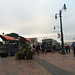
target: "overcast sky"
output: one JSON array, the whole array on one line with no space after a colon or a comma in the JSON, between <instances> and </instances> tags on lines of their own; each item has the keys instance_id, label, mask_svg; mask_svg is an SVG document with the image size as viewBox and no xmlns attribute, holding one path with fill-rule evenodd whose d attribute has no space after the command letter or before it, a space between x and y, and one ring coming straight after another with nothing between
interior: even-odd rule
<instances>
[{"instance_id":1,"label":"overcast sky","mask_svg":"<svg viewBox=\"0 0 75 75\"><path fill-rule=\"evenodd\" d=\"M58 26L60 27L59 15L57 21L54 16L56 14L54 13L59 13L59 9L63 9L62 8L64 4L65 3L67 7L67 10L65 11L63 11L62 16L63 28L64 36L64 40L67 41L73 41L73 38L75 38L75 0L0 0L0 33L1 35L4 31L5 34L15 32L22 36L30 38L33 37L37 37L40 42L42 38L52 38L58 41L61 40L57 38L57 34L60 29L58 28L57 27L55 31L54 28L53 30L54 26ZM58 32L55 32L56 31Z\"/></svg>"}]
</instances>

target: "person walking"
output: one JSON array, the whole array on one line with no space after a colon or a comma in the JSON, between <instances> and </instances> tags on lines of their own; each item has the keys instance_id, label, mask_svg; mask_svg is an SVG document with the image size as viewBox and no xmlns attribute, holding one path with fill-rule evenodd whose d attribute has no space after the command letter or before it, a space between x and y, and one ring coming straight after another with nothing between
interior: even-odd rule
<instances>
[{"instance_id":1,"label":"person walking","mask_svg":"<svg viewBox=\"0 0 75 75\"><path fill-rule=\"evenodd\" d=\"M40 49L40 44L38 42L36 45L36 51L37 55L39 55Z\"/></svg>"},{"instance_id":2,"label":"person walking","mask_svg":"<svg viewBox=\"0 0 75 75\"><path fill-rule=\"evenodd\" d=\"M75 56L75 42L71 43L73 44L73 48L74 58Z\"/></svg>"},{"instance_id":3,"label":"person walking","mask_svg":"<svg viewBox=\"0 0 75 75\"><path fill-rule=\"evenodd\" d=\"M53 45L53 53L57 52L56 51L56 47L57 46Z\"/></svg>"},{"instance_id":4,"label":"person walking","mask_svg":"<svg viewBox=\"0 0 75 75\"><path fill-rule=\"evenodd\" d=\"M68 47L66 43L65 46L66 53L68 53Z\"/></svg>"},{"instance_id":5,"label":"person walking","mask_svg":"<svg viewBox=\"0 0 75 75\"><path fill-rule=\"evenodd\" d=\"M70 45L68 45L68 53L70 53Z\"/></svg>"},{"instance_id":6,"label":"person walking","mask_svg":"<svg viewBox=\"0 0 75 75\"><path fill-rule=\"evenodd\" d=\"M41 47L42 49L42 53L44 53L44 44L42 42Z\"/></svg>"}]
</instances>

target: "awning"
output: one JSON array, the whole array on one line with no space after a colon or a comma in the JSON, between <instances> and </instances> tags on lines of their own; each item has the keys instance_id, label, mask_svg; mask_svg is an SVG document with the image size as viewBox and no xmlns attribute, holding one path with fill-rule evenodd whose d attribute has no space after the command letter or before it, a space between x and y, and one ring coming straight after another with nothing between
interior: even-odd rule
<instances>
[{"instance_id":1,"label":"awning","mask_svg":"<svg viewBox=\"0 0 75 75\"><path fill-rule=\"evenodd\" d=\"M15 40L15 38L3 35L0 35L0 36L3 41L14 40ZM28 41L32 41L30 39L22 37L23 36L19 36L21 41L25 42Z\"/></svg>"},{"instance_id":2,"label":"awning","mask_svg":"<svg viewBox=\"0 0 75 75\"><path fill-rule=\"evenodd\" d=\"M12 37L7 36L3 35L0 35L0 36L3 41L14 40L14 38Z\"/></svg>"},{"instance_id":3,"label":"awning","mask_svg":"<svg viewBox=\"0 0 75 75\"><path fill-rule=\"evenodd\" d=\"M26 38L24 38L28 41L32 41L30 39Z\"/></svg>"},{"instance_id":4,"label":"awning","mask_svg":"<svg viewBox=\"0 0 75 75\"><path fill-rule=\"evenodd\" d=\"M23 36L19 36L21 40L21 41L25 42L28 41L32 41L30 39L22 37Z\"/></svg>"}]
</instances>

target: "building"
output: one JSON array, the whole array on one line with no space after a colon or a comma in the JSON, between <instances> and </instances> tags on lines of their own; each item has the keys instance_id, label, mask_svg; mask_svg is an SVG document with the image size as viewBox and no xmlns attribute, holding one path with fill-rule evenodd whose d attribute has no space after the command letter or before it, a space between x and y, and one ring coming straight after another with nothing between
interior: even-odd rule
<instances>
[{"instance_id":1,"label":"building","mask_svg":"<svg viewBox=\"0 0 75 75\"><path fill-rule=\"evenodd\" d=\"M42 39L42 43L46 43L50 45L51 46L52 45L56 45L58 42L56 40L52 39Z\"/></svg>"},{"instance_id":2,"label":"building","mask_svg":"<svg viewBox=\"0 0 75 75\"><path fill-rule=\"evenodd\" d=\"M30 39L32 43L37 43L37 38L28 38Z\"/></svg>"},{"instance_id":3,"label":"building","mask_svg":"<svg viewBox=\"0 0 75 75\"><path fill-rule=\"evenodd\" d=\"M59 44L56 40L52 39L42 39L42 43L43 43L45 47L46 45L47 51L47 52L51 52L50 51L51 46L55 45L58 46Z\"/></svg>"}]
</instances>

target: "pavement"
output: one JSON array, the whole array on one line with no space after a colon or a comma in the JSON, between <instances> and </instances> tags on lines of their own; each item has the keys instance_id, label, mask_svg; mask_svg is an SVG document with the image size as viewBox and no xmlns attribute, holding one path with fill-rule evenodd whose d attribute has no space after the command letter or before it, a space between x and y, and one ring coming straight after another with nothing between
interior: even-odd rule
<instances>
[{"instance_id":1,"label":"pavement","mask_svg":"<svg viewBox=\"0 0 75 75\"><path fill-rule=\"evenodd\" d=\"M75 57L73 57L73 52L69 53L71 54L67 54L63 55L58 53L52 53L42 54L36 55L32 58L34 59L28 60L15 60L15 57L9 57L1 58L0 56L0 75L75 75Z\"/></svg>"}]
</instances>

